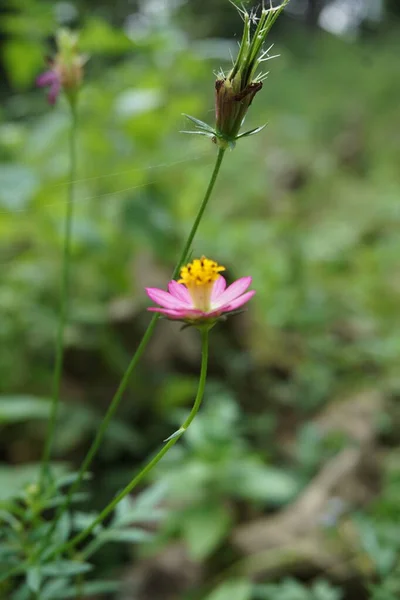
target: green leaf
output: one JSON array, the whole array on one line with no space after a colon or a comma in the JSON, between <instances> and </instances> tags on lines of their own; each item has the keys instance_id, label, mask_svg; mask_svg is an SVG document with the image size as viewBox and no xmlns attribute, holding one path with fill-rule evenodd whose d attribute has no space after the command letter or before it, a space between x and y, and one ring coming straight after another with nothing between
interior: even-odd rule
<instances>
[{"instance_id":1,"label":"green leaf","mask_svg":"<svg viewBox=\"0 0 400 600\"><path fill-rule=\"evenodd\" d=\"M0 522L2 521L7 523L14 529L18 528L20 524L18 519L10 512L9 513L6 509L2 510L4 509L0 510Z\"/></svg>"},{"instance_id":2,"label":"green leaf","mask_svg":"<svg viewBox=\"0 0 400 600\"><path fill-rule=\"evenodd\" d=\"M113 528L119 527L130 524L146 521L157 521L164 515L164 511L158 507L166 495L166 487L164 483L157 483L147 488L135 498L127 496L117 505L112 523Z\"/></svg>"},{"instance_id":3,"label":"green leaf","mask_svg":"<svg viewBox=\"0 0 400 600\"><path fill-rule=\"evenodd\" d=\"M44 502L44 507L49 508L53 508L59 506L65 502L66 495L60 494ZM88 497L88 493L81 492L77 492L71 496L71 504L79 503L85 501Z\"/></svg>"},{"instance_id":4,"label":"green leaf","mask_svg":"<svg viewBox=\"0 0 400 600\"><path fill-rule=\"evenodd\" d=\"M362 544L372 560L374 562L379 573L382 577L389 574L396 560L397 553L396 548L385 543L379 539L379 531L370 521L360 518L357 520Z\"/></svg>"},{"instance_id":5,"label":"green leaf","mask_svg":"<svg viewBox=\"0 0 400 600\"><path fill-rule=\"evenodd\" d=\"M215 134L210 132L201 130L197 131L185 130L180 130L180 133L187 134L193 134L202 135L211 138L215 137Z\"/></svg>"},{"instance_id":6,"label":"green leaf","mask_svg":"<svg viewBox=\"0 0 400 600\"><path fill-rule=\"evenodd\" d=\"M71 472L73 473L68 473L57 478L55 482L55 484L58 488L71 485L73 483L77 480L79 473L77 472ZM92 477L91 473L85 473L83 477L84 482L85 481L90 480Z\"/></svg>"},{"instance_id":7,"label":"green leaf","mask_svg":"<svg viewBox=\"0 0 400 600\"><path fill-rule=\"evenodd\" d=\"M291 500L299 489L297 478L280 469L265 466L254 456L244 460L237 465L237 469L235 475L234 493L240 497L255 501L268 502L272 504L281 504Z\"/></svg>"},{"instance_id":8,"label":"green leaf","mask_svg":"<svg viewBox=\"0 0 400 600\"><path fill-rule=\"evenodd\" d=\"M238 135L237 137L236 135L236 140L240 139L241 138L248 137L252 135L254 135L262 131L267 125L268 124L264 124L264 125L253 129L246 132Z\"/></svg>"},{"instance_id":9,"label":"green leaf","mask_svg":"<svg viewBox=\"0 0 400 600\"><path fill-rule=\"evenodd\" d=\"M36 463L32 464L17 466L0 465L0 501L8 500L20 492L24 486L37 481L40 470L40 464ZM51 466L52 472L60 475L62 471L67 469L66 465L62 463L52 463Z\"/></svg>"},{"instance_id":10,"label":"green leaf","mask_svg":"<svg viewBox=\"0 0 400 600\"><path fill-rule=\"evenodd\" d=\"M68 579L64 578L65 579L57 579L48 581L43 587L41 593L41 600L55 600L63 597L62 593L65 593L68 586Z\"/></svg>"},{"instance_id":11,"label":"green leaf","mask_svg":"<svg viewBox=\"0 0 400 600\"><path fill-rule=\"evenodd\" d=\"M224 583L215 589L211 594L206 597L206 600L251 600L252 585L249 581L241 579L236 580L231 580Z\"/></svg>"},{"instance_id":12,"label":"green leaf","mask_svg":"<svg viewBox=\"0 0 400 600\"><path fill-rule=\"evenodd\" d=\"M41 600L61 600L69 598L76 598L76 586L71 586L70 582L66 579L57 579L49 582L44 586L41 592ZM79 586L79 597L96 596L96 597L101 594L110 594L117 591L121 586L120 582L107 580L101 581L92 581L84 583Z\"/></svg>"},{"instance_id":13,"label":"green leaf","mask_svg":"<svg viewBox=\"0 0 400 600\"><path fill-rule=\"evenodd\" d=\"M254 596L254 600L341 600L343 596L340 589L332 586L328 581L320 579L313 583L312 587L307 586L292 578L288 578L277 584L265 584L255 585L253 589Z\"/></svg>"},{"instance_id":14,"label":"green leaf","mask_svg":"<svg viewBox=\"0 0 400 600\"><path fill-rule=\"evenodd\" d=\"M64 577L68 576L68 577L76 575L90 571L93 568L91 564L74 561L65 560L61 560L56 562L50 563L42 567L42 574L49 576Z\"/></svg>"},{"instance_id":15,"label":"green leaf","mask_svg":"<svg viewBox=\"0 0 400 600\"><path fill-rule=\"evenodd\" d=\"M35 567L30 568L27 573L27 584L30 590L35 593L39 592L41 584L42 578L40 570L38 566L33 566Z\"/></svg>"},{"instance_id":16,"label":"green leaf","mask_svg":"<svg viewBox=\"0 0 400 600\"><path fill-rule=\"evenodd\" d=\"M79 587L80 597L94 596L101 594L110 594L119 590L121 586L121 583L114 581L109 581L106 580L102 581L94 581L85 583ZM54 598L54 600L61 600L71 598L76 599L76 585L60 595Z\"/></svg>"},{"instance_id":17,"label":"green leaf","mask_svg":"<svg viewBox=\"0 0 400 600\"><path fill-rule=\"evenodd\" d=\"M117 542L138 543L146 542L153 538L153 535L149 532L142 529L136 528L130 528L121 530L115 529L111 529L103 532L99 534L98 539L104 542L113 541Z\"/></svg>"},{"instance_id":18,"label":"green leaf","mask_svg":"<svg viewBox=\"0 0 400 600\"><path fill-rule=\"evenodd\" d=\"M27 585L25 580L14 592L12 596L12 600L32 600L32 596L38 598L37 593L33 596L31 591Z\"/></svg>"},{"instance_id":19,"label":"green leaf","mask_svg":"<svg viewBox=\"0 0 400 600\"><path fill-rule=\"evenodd\" d=\"M61 545L62 544L67 541L68 538L71 531L71 517L69 513L65 512L60 518L57 525L55 532L55 536L57 539L57 543Z\"/></svg>"},{"instance_id":20,"label":"green leaf","mask_svg":"<svg viewBox=\"0 0 400 600\"><path fill-rule=\"evenodd\" d=\"M334 588L329 582L321 579L314 582L312 588L315 600L340 600L343 596L342 592L338 588Z\"/></svg>"},{"instance_id":21,"label":"green leaf","mask_svg":"<svg viewBox=\"0 0 400 600\"><path fill-rule=\"evenodd\" d=\"M225 537L229 530L231 523L231 516L227 509L221 504L217 503L203 505L203 504L189 510L182 516L181 523L184 537L188 545L191 556L196 560L203 560L213 552Z\"/></svg>"},{"instance_id":22,"label":"green leaf","mask_svg":"<svg viewBox=\"0 0 400 600\"><path fill-rule=\"evenodd\" d=\"M0 423L15 423L25 421L32 419L48 419L50 404L48 400L38 398L31 396L0 396Z\"/></svg>"},{"instance_id":23,"label":"green leaf","mask_svg":"<svg viewBox=\"0 0 400 600\"><path fill-rule=\"evenodd\" d=\"M89 513L87 512L76 511L73 516L73 526L75 530L82 531L91 525L96 518L97 518L99 513L93 511ZM101 524L98 524L93 531L96 533L100 532L103 528Z\"/></svg>"},{"instance_id":24,"label":"green leaf","mask_svg":"<svg viewBox=\"0 0 400 600\"><path fill-rule=\"evenodd\" d=\"M213 127L212 127L208 124L196 118L185 113L182 113L185 117L191 121L200 129L208 132L214 135L215 135L215 131Z\"/></svg>"},{"instance_id":25,"label":"green leaf","mask_svg":"<svg viewBox=\"0 0 400 600\"><path fill-rule=\"evenodd\" d=\"M168 442L171 440L181 436L185 431L185 429L181 427L166 438L165 438L164 442Z\"/></svg>"}]
</instances>

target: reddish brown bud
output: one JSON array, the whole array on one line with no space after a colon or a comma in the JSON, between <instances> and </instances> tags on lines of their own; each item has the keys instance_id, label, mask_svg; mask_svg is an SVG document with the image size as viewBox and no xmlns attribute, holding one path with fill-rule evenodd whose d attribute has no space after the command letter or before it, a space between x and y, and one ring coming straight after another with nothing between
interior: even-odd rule
<instances>
[{"instance_id":1,"label":"reddish brown bud","mask_svg":"<svg viewBox=\"0 0 400 600\"><path fill-rule=\"evenodd\" d=\"M228 78L216 80L215 89L216 130L220 145L227 145L234 142L238 134L249 107L255 95L262 87L262 82L255 82L251 83L243 90L235 91L233 83Z\"/></svg>"}]
</instances>

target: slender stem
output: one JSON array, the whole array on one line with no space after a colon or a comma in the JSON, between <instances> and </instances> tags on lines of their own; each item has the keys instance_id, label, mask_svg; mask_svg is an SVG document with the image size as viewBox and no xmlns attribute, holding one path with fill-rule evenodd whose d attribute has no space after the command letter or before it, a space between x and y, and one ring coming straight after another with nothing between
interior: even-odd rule
<instances>
[{"instance_id":1,"label":"slender stem","mask_svg":"<svg viewBox=\"0 0 400 600\"><path fill-rule=\"evenodd\" d=\"M122 398L124 392L129 382L131 376L143 353L152 335L159 317L156 313L151 320L136 351L131 360L96 434L95 438L81 466L76 479L69 491L65 503L60 508L53 521L53 525L49 533L53 532L58 520L67 508L73 495L81 484L82 480L92 461L99 447L105 432ZM219 149L217 158L210 181L196 217L178 261L172 275L172 279L176 278L182 265L187 258L194 238L209 200L218 176L225 151L225 149Z\"/></svg>"},{"instance_id":2,"label":"slender stem","mask_svg":"<svg viewBox=\"0 0 400 600\"><path fill-rule=\"evenodd\" d=\"M53 554L58 554L69 550L88 537L95 527L104 521L109 514L113 512L118 503L138 485L159 462L173 445L180 439L192 422L196 415L200 407L203 398L207 375L208 357L208 334L209 330L206 327L201 330L202 340L202 353L201 368L197 393L193 407L189 415L177 432L170 437L162 448L115 498L111 501L88 527L62 546L54 551L47 558L51 558ZM83 555L85 554L85 550L83 550Z\"/></svg>"},{"instance_id":3,"label":"slender stem","mask_svg":"<svg viewBox=\"0 0 400 600\"><path fill-rule=\"evenodd\" d=\"M42 459L41 483L49 476L49 463L54 437L59 407L60 393L60 388L63 365L64 349L64 337L67 315L68 295L70 275L70 266L72 229L74 202L74 184L76 177L76 145L77 117L76 104L71 101L71 123L69 139L70 168L69 175L68 195L65 220L65 224L63 258L62 269L60 310L56 346L56 355L53 380L53 386L52 401L47 433Z\"/></svg>"},{"instance_id":4,"label":"slender stem","mask_svg":"<svg viewBox=\"0 0 400 600\"><path fill-rule=\"evenodd\" d=\"M217 157L213 172L209 184L195 220L192 226L191 230L187 239L179 260L177 263L172 275L172 279L176 278L183 263L187 260L193 241L207 205L217 179L226 149L220 147Z\"/></svg>"},{"instance_id":5,"label":"slender stem","mask_svg":"<svg viewBox=\"0 0 400 600\"><path fill-rule=\"evenodd\" d=\"M81 467L75 484L71 487L66 499L65 503L61 506L54 519L48 535L44 541L43 547L45 548L59 519L68 506L73 495L80 484L86 471L92 460L100 444L103 435L115 411L128 384L131 375L146 347L150 339L159 316L156 314L151 320L147 329L134 355L120 384L88 453ZM205 195L199 209L199 212L190 232L179 260L173 272L173 279L179 272L180 267L187 257L189 251L203 214L206 208L218 176L225 150L222 147L219 151L215 166ZM23 562L3 574L0 573L0 582L22 573L29 563ZM170 440L162 450L165 453L181 436L184 432L184 428L176 437ZM189 425L191 422L191 417L193 410L197 411L201 400L198 394L192 412L185 423L189 420ZM67 549L65 545L53 552L49 558ZM82 540L74 538L68 544L68 548ZM96 526L92 524L90 531ZM164 454L157 458L161 459Z\"/></svg>"},{"instance_id":6,"label":"slender stem","mask_svg":"<svg viewBox=\"0 0 400 600\"><path fill-rule=\"evenodd\" d=\"M188 428L191 424L198 412L203 398L205 385L206 381L208 360L208 344L209 328L205 327L201 329L202 343L202 356L201 369L198 389L194 404L190 413L185 421L181 427L184 433Z\"/></svg>"}]
</instances>

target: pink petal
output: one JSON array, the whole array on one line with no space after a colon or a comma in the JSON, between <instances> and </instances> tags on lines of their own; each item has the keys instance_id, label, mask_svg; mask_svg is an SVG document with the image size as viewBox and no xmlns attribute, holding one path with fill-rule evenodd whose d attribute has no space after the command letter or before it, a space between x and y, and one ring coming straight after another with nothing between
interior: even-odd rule
<instances>
[{"instance_id":1,"label":"pink petal","mask_svg":"<svg viewBox=\"0 0 400 600\"><path fill-rule=\"evenodd\" d=\"M188 308L187 304L184 303L180 300L173 296L169 293L157 288L146 288L146 292L151 300L165 308L170 309L184 310Z\"/></svg>"},{"instance_id":2,"label":"pink petal","mask_svg":"<svg viewBox=\"0 0 400 600\"><path fill-rule=\"evenodd\" d=\"M200 317L205 316L203 312L195 309L191 310L185 309L179 310L169 309L154 307L149 307L147 310L151 312L157 312L161 314L165 315L173 319L195 319Z\"/></svg>"},{"instance_id":3,"label":"pink petal","mask_svg":"<svg viewBox=\"0 0 400 600\"><path fill-rule=\"evenodd\" d=\"M220 316L222 311L220 310L222 309L217 309L209 312L205 313L205 317L210 319L216 317Z\"/></svg>"},{"instance_id":4,"label":"pink petal","mask_svg":"<svg viewBox=\"0 0 400 600\"><path fill-rule=\"evenodd\" d=\"M191 306L192 302L189 292L184 284L180 284L174 280L169 282L168 287L170 294L179 300Z\"/></svg>"},{"instance_id":5,"label":"pink petal","mask_svg":"<svg viewBox=\"0 0 400 600\"><path fill-rule=\"evenodd\" d=\"M176 310L168 309L164 309L156 307L150 307L146 309L151 312L156 312L164 315L170 317L168 318L177 319L182 319L184 314L184 313Z\"/></svg>"},{"instance_id":6,"label":"pink petal","mask_svg":"<svg viewBox=\"0 0 400 600\"><path fill-rule=\"evenodd\" d=\"M250 285L252 281L252 277L244 277L237 280L233 283L219 296L217 300L213 305L213 309L218 309L228 304L234 300L244 292L245 292Z\"/></svg>"},{"instance_id":7,"label":"pink petal","mask_svg":"<svg viewBox=\"0 0 400 600\"><path fill-rule=\"evenodd\" d=\"M54 71L50 70L48 70L37 77L36 82L36 84L40 87L52 85L60 80L58 76Z\"/></svg>"},{"instance_id":8,"label":"pink petal","mask_svg":"<svg viewBox=\"0 0 400 600\"><path fill-rule=\"evenodd\" d=\"M57 81L52 84L49 91L48 95L48 99L49 103L53 105L55 103L60 92L61 86L59 82Z\"/></svg>"},{"instance_id":9,"label":"pink petal","mask_svg":"<svg viewBox=\"0 0 400 600\"><path fill-rule=\"evenodd\" d=\"M217 280L215 282L212 290L211 297L211 303L216 302L219 296L225 291L226 285L226 281L224 277L223 276L219 276Z\"/></svg>"},{"instance_id":10,"label":"pink petal","mask_svg":"<svg viewBox=\"0 0 400 600\"><path fill-rule=\"evenodd\" d=\"M231 302L229 305L222 307L223 312L226 312L234 310L241 306L247 302L255 295L256 291L252 290L240 296Z\"/></svg>"}]
</instances>

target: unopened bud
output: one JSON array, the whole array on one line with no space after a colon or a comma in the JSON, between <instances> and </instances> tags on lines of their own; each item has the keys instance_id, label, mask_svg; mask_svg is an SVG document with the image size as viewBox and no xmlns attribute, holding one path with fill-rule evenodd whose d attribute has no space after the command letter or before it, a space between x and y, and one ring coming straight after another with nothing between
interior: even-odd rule
<instances>
[{"instance_id":1,"label":"unopened bud","mask_svg":"<svg viewBox=\"0 0 400 600\"><path fill-rule=\"evenodd\" d=\"M66 93L76 93L81 85L83 78L83 67L86 61L78 52L78 35L64 28L58 32L57 39L58 52L55 58L55 65L60 74L61 84Z\"/></svg>"},{"instance_id":2,"label":"unopened bud","mask_svg":"<svg viewBox=\"0 0 400 600\"><path fill-rule=\"evenodd\" d=\"M260 17L256 18L255 14L250 14L245 10L240 10L244 23L243 34L237 57L230 72L226 74L219 72L215 87L215 103L216 119L215 128L193 117L186 115L196 125L196 131L190 131L184 132L205 135L222 148L233 147L238 139L258 133L264 126L239 134L248 110L256 94L262 87L267 74L258 72L260 64L274 57L269 55L270 48L263 50L263 45L270 30L280 13L289 0L283 0L282 4L276 8L262 9ZM254 33L251 26L256 23Z\"/></svg>"},{"instance_id":3,"label":"unopened bud","mask_svg":"<svg viewBox=\"0 0 400 600\"><path fill-rule=\"evenodd\" d=\"M255 95L262 87L262 82L254 82L249 84L244 90L236 91L231 81L227 78L217 80L215 86L215 100L217 143L221 146L227 147L230 142L234 142L238 135L248 109Z\"/></svg>"},{"instance_id":4,"label":"unopened bud","mask_svg":"<svg viewBox=\"0 0 400 600\"><path fill-rule=\"evenodd\" d=\"M66 29L60 29L56 36L57 48L57 52L54 59L50 60L50 69L38 77L37 82L37 86L50 86L48 97L50 104L55 103L61 90L64 91L70 102L74 103L83 79L83 67L87 59L78 53L78 35Z\"/></svg>"}]
</instances>

